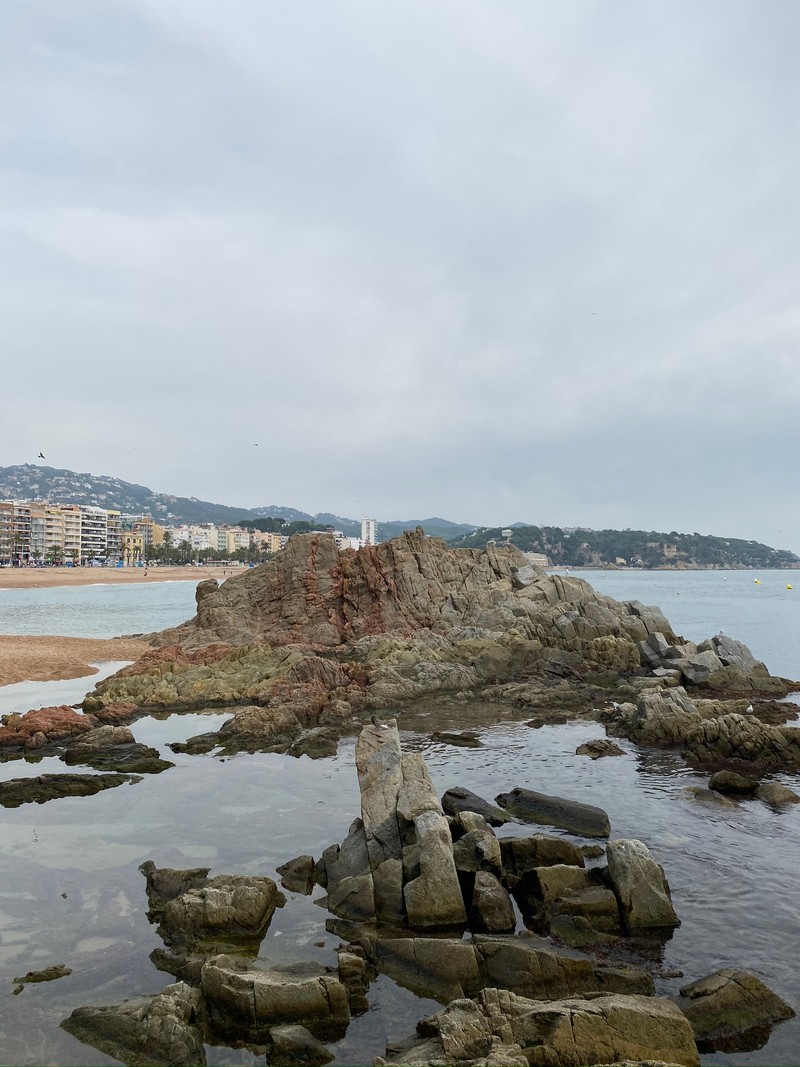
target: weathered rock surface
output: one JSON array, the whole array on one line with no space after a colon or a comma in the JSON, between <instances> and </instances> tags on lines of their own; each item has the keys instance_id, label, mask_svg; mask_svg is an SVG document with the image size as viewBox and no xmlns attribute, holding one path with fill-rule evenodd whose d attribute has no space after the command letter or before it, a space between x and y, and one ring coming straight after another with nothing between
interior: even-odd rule
<instances>
[{"instance_id":1,"label":"weathered rock surface","mask_svg":"<svg viewBox=\"0 0 800 1067\"><path fill-rule=\"evenodd\" d=\"M485 800L469 790L461 786L448 789L442 796L442 808L448 814L453 816L466 811L481 815L490 826L500 826L507 822L512 821L512 817L499 807Z\"/></svg>"},{"instance_id":2,"label":"weathered rock surface","mask_svg":"<svg viewBox=\"0 0 800 1067\"><path fill-rule=\"evenodd\" d=\"M286 899L271 878L237 875L220 875L205 882L202 886L191 888L163 903L158 931L166 945L178 951L213 951L215 946L259 943L263 939L276 908L284 906Z\"/></svg>"},{"instance_id":3,"label":"weathered rock surface","mask_svg":"<svg viewBox=\"0 0 800 1067\"><path fill-rule=\"evenodd\" d=\"M272 1027L287 1024L305 1026L316 1036L325 1040L336 1040L342 1036L350 1019L348 990L338 977L317 964L300 964L293 968L260 970L251 969L223 954L209 959L202 968L201 989L208 1007L210 1019L216 1032L235 1041L266 1042Z\"/></svg>"},{"instance_id":4,"label":"weathered rock surface","mask_svg":"<svg viewBox=\"0 0 800 1067\"><path fill-rule=\"evenodd\" d=\"M187 892L191 889L201 889L208 881L209 868L197 868L185 870L178 870L167 868L157 868L152 860L147 860L138 868L146 879L146 891L149 907L147 915L151 922L160 922L166 903Z\"/></svg>"},{"instance_id":5,"label":"weathered rock surface","mask_svg":"<svg viewBox=\"0 0 800 1067\"><path fill-rule=\"evenodd\" d=\"M632 602L617 603L578 579L535 573L519 551L506 546L484 550L454 550L417 530L380 545L340 553L330 535L297 535L272 561L233 577L220 586L202 582L195 619L153 638L162 646L100 685L85 699L84 708L102 721L117 721L115 709L188 708L227 706L239 709L219 732L220 744L229 751L263 749L320 755L331 751L342 724L356 712L394 708L422 698L451 699L468 694L551 713L556 707L592 709L596 682L606 693L624 677L627 688L668 684L666 679L644 674L649 661L643 649L656 634L668 648L691 652L683 672L703 672L706 659L715 667L708 677L725 681L726 688L785 695L789 683L773 677L736 645L703 649L680 644L660 610Z\"/></svg>"},{"instance_id":6,"label":"weathered rock surface","mask_svg":"<svg viewBox=\"0 0 800 1067\"><path fill-rule=\"evenodd\" d=\"M354 822L344 843L325 850L317 877L328 889L327 908L339 916L360 921L373 918L388 925L411 925L417 928L463 926L466 922L466 912L454 860L450 829L420 753L402 755L395 720L380 726L366 726L361 732L355 750L361 796L361 819Z\"/></svg>"},{"instance_id":7,"label":"weathered rock surface","mask_svg":"<svg viewBox=\"0 0 800 1067\"><path fill-rule=\"evenodd\" d=\"M630 932L679 926L680 922L673 908L669 886L662 867L653 859L645 844L636 840L618 840L609 842L606 851L609 875L625 926Z\"/></svg>"},{"instance_id":8,"label":"weathered rock surface","mask_svg":"<svg viewBox=\"0 0 800 1067\"><path fill-rule=\"evenodd\" d=\"M78 737L92 731L96 724L93 719L77 712L66 705L30 710L23 715L14 713L3 716L0 728L0 759L7 758L16 752L23 751L29 752L43 749L51 745Z\"/></svg>"},{"instance_id":9,"label":"weathered rock surface","mask_svg":"<svg viewBox=\"0 0 800 1067\"><path fill-rule=\"evenodd\" d=\"M387 1056L374 1061L378 1064L448 1065L452 1064L513 1065L536 1067L565 1067L648 1059L695 1067L700 1063L689 1024L671 1002L662 998L605 994L589 1000L568 999L545 1002L524 998L502 990L486 989L474 1000L458 999L437 1014L421 1021L417 1027L418 1038L387 1049Z\"/></svg>"},{"instance_id":10,"label":"weathered rock surface","mask_svg":"<svg viewBox=\"0 0 800 1067\"><path fill-rule=\"evenodd\" d=\"M0 805L7 807L17 807L26 803L44 803L48 801L65 797L84 796L91 796L103 790L141 781L140 776L129 774L106 773L102 774L48 774L30 778L11 779L0 783Z\"/></svg>"},{"instance_id":11,"label":"weathered rock surface","mask_svg":"<svg viewBox=\"0 0 800 1067\"><path fill-rule=\"evenodd\" d=\"M587 755L594 759L613 756L623 756L627 754L623 749L608 739L594 739L578 746L576 749L576 755Z\"/></svg>"},{"instance_id":12,"label":"weathered rock surface","mask_svg":"<svg viewBox=\"0 0 800 1067\"><path fill-rule=\"evenodd\" d=\"M559 797L551 796L519 787L516 787L507 793L500 794L495 798L499 804L513 815L526 821L559 827L577 835L596 838L607 838L610 833L610 826L607 814L600 808Z\"/></svg>"},{"instance_id":13,"label":"weathered rock surface","mask_svg":"<svg viewBox=\"0 0 800 1067\"><path fill-rule=\"evenodd\" d=\"M139 773L159 773L175 765L161 758L158 749L136 742L130 730L123 726L104 725L81 735L78 740L71 743L61 758L67 765L87 765L99 770Z\"/></svg>"},{"instance_id":14,"label":"weathered rock surface","mask_svg":"<svg viewBox=\"0 0 800 1067\"><path fill-rule=\"evenodd\" d=\"M315 862L313 857L309 855L301 855L278 867L277 872L281 877L282 887L290 891L308 895L313 891L315 881Z\"/></svg>"},{"instance_id":15,"label":"weathered rock surface","mask_svg":"<svg viewBox=\"0 0 800 1067\"><path fill-rule=\"evenodd\" d=\"M335 1059L334 1054L311 1034L305 1027L297 1025L271 1027L267 1048L267 1064L277 1067L321 1067Z\"/></svg>"},{"instance_id":16,"label":"weathered rock surface","mask_svg":"<svg viewBox=\"0 0 800 1067\"><path fill-rule=\"evenodd\" d=\"M796 1014L793 1009L752 974L729 968L724 968L681 988L679 1006L693 1027L696 1038L705 1048L728 1052L753 1050L762 1047L768 1039L772 1026L779 1021L791 1018Z\"/></svg>"},{"instance_id":17,"label":"weathered rock surface","mask_svg":"<svg viewBox=\"0 0 800 1067\"><path fill-rule=\"evenodd\" d=\"M198 1025L198 1014L201 1009L200 992L183 983L178 983L167 987L156 996L134 999L111 1007L80 1007L60 1024L73 1036L114 1058L130 1065L163 1065L167 1067L189 1067L206 1064L202 1033Z\"/></svg>"},{"instance_id":18,"label":"weathered rock surface","mask_svg":"<svg viewBox=\"0 0 800 1067\"><path fill-rule=\"evenodd\" d=\"M516 918L511 900L507 891L496 876L490 872L481 870L476 873L474 883L469 914L470 925L473 930L491 933L509 933L514 931L516 926Z\"/></svg>"},{"instance_id":19,"label":"weathered rock surface","mask_svg":"<svg viewBox=\"0 0 800 1067\"><path fill-rule=\"evenodd\" d=\"M800 770L800 731L789 727L765 724L754 714L741 713L722 701L692 701L681 687L668 690L652 690L641 693L635 705L629 703L620 705L608 729L641 743L681 745L687 757L696 764L717 764L728 761L747 766L758 774L768 770ZM741 707L741 700L733 705Z\"/></svg>"}]
</instances>

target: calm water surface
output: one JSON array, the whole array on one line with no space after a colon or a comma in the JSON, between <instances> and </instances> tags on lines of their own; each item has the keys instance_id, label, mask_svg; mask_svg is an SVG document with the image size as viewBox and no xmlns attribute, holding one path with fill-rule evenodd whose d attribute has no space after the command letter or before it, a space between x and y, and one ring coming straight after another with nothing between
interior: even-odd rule
<instances>
[{"instance_id":1,"label":"calm water surface","mask_svg":"<svg viewBox=\"0 0 800 1067\"><path fill-rule=\"evenodd\" d=\"M0 1020L0 1064L102 1064L116 1062L60 1031L58 1021L82 1004L115 1003L136 993L155 993L172 979L154 968L147 955L161 944L145 917L144 879L136 868L146 859L174 867L209 866L213 873L236 872L274 876L277 865L304 851L318 857L325 846L342 839L359 809L352 738L344 738L335 758L316 761L269 754L241 755L224 759L171 754L165 743L217 728L226 716L214 713L150 717L132 726L136 738L159 747L176 767L142 782L91 796L3 811L0 827L0 990L6 988ZM798 1008L795 951L800 939L800 806L781 815L752 800L728 809L705 805L686 790L707 780L687 769L676 754L644 752L625 741L626 757L593 761L574 755L576 745L603 732L595 723L531 728L511 719L480 729L483 749L464 750L429 742L434 719L420 714L401 718L404 747L423 750L437 789L462 784L489 798L518 784L599 805L609 811L613 836L642 838L665 867L682 924L665 948L663 966L684 971L685 978L659 981L659 991L670 994L685 982L725 965L750 969ZM698 640L722 628L750 644L774 672L800 677L797 617L790 572L729 572L726 584L720 572L632 574L589 571L586 576L605 594L662 605L677 631ZM367 1064L384 1050L386 1037L412 1033L417 1019L437 1007L381 978L370 990L370 1012L355 1021L335 1050L339 1064ZM324 933L325 913L309 899L288 893L288 904L275 915L260 956L271 963L309 957L334 966L336 938ZM800 1024L795 1020L777 1027L768 1045L756 1053L703 1056L704 1064L794 1064L800 1048ZM10 995L12 977L60 961L74 968L70 977ZM35 765L17 761L0 766L2 778L65 769L59 759L47 758ZM211 1064L260 1064L264 1057L224 1048L206 1050ZM58 683L38 683L42 702L51 702ZM19 700L0 689L0 711ZM23 699L34 707L37 688L28 682ZM500 834L529 833L530 826L503 827ZM157 628L141 612L141 631Z\"/></svg>"}]
</instances>

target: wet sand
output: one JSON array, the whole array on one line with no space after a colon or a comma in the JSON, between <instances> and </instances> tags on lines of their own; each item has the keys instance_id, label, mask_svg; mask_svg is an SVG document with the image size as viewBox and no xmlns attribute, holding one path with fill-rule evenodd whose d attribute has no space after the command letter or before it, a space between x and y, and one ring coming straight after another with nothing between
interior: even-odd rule
<instances>
[{"instance_id":1,"label":"wet sand","mask_svg":"<svg viewBox=\"0 0 800 1067\"><path fill-rule=\"evenodd\" d=\"M144 641L136 638L101 639L51 636L0 636L0 686L26 681L46 681L89 676L96 673L96 668L90 666L90 662L109 660L136 660L151 647Z\"/></svg>"},{"instance_id":2,"label":"wet sand","mask_svg":"<svg viewBox=\"0 0 800 1067\"><path fill-rule=\"evenodd\" d=\"M224 579L245 569L232 566L226 568L216 567L177 566L173 567L150 567L146 569L135 567L117 568L95 567L46 567L0 568L0 590L4 588L34 588L96 584L140 584L144 582L172 581L181 580L198 582L208 578Z\"/></svg>"}]
</instances>

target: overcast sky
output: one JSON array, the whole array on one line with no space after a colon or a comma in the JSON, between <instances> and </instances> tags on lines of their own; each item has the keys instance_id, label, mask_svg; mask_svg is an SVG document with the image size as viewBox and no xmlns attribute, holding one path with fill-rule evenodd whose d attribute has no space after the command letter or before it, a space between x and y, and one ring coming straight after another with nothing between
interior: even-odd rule
<instances>
[{"instance_id":1,"label":"overcast sky","mask_svg":"<svg viewBox=\"0 0 800 1067\"><path fill-rule=\"evenodd\" d=\"M432 515L489 526L513 522L696 531L757 539L800 552L798 465L800 429L800 130L800 3L729 0L350 0L3 0L0 16L0 320L3 354L0 465L36 462L140 482L156 490L248 507L269 504L387 519Z\"/></svg>"}]
</instances>

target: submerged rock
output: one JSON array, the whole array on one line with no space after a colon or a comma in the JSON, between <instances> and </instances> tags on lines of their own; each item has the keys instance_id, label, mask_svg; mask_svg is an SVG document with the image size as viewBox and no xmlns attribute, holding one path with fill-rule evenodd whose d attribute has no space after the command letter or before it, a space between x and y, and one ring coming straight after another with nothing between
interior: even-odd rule
<instances>
[{"instance_id":1,"label":"submerged rock","mask_svg":"<svg viewBox=\"0 0 800 1067\"><path fill-rule=\"evenodd\" d=\"M576 755L587 755L594 759L605 757L620 756L628 755L625 751L613 742L607 739L596 739L584 743L576 748Z\"/></svg>"},{"instance_id":2,"label":"submerged rock","mask_svg":"<svg viewBox=\"0 0 800 1067\"><path fill-rule=\"evenodd\" d=\"M39 970L27 972L25 976L13 978L13 982L20 984L27 984L47 982L66 977L73 973L72 969L63 964L57 964Z\"/></svg>"},{"instance_id":3,"label":"submerged rock","mask_svg":"<svg viewBox=\"0 0 800 1067\"><path fill-rule=\"evenodd\" d=\"M273 1026L269 1032L267 1048L267 1064L277 1067L322 1067L335 1059L335 1055L303 1026L297 1025Z\"/></svg>"},{"instance_id":4,"label":"submerged rock","mask_svg":"<svg viewBox=\"0 0 800 1067\"><path fill-rule=\"evenodd\" d=\"M63 797L82 796L90 796L107 789L138 782L142 780L140 776L129 774L105 773L103 774L48 774L30 778L13 779L0 783L0 805L7 807L17 807L26 803L35 803L40 804Z\"/></svg>"},{"instance_id":5,"label":"submerged rock","mask_svg":"<svg viewBox=\"0 0 800 1067\"><path fill-rule=\"evenodd\" d=\"M124 1063L132 1065L155 1065L159 1067L192 1067L206 1063L203 1039L198 1023L201 1009L201 993L182 982L167 987L155 996L128 1000L118 1005L106 1007L80 1007L61 1023L62 1027L79 1040Z\"/></svg>"}]
</instances>

